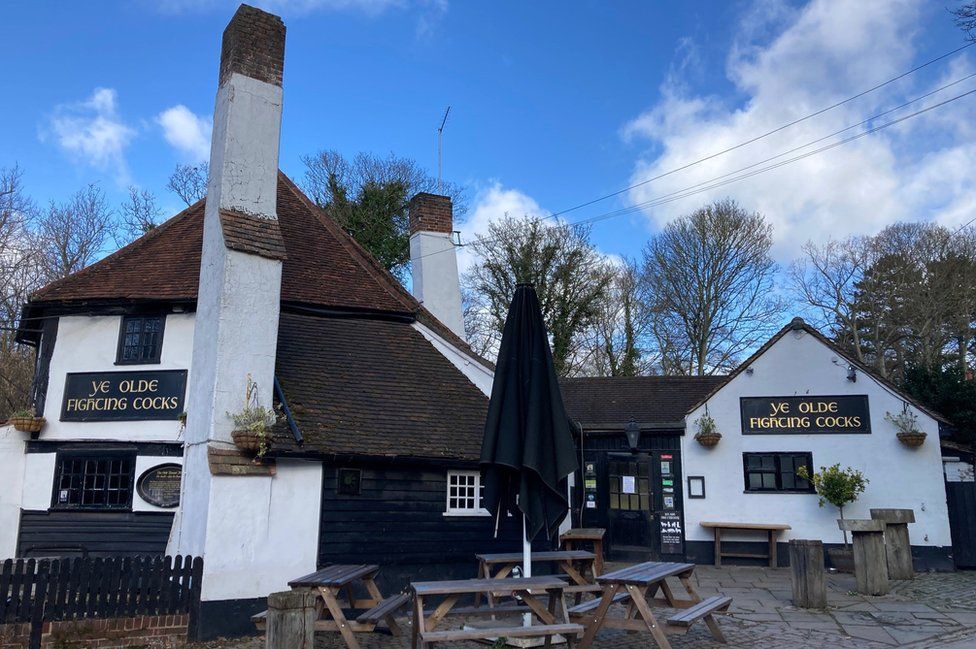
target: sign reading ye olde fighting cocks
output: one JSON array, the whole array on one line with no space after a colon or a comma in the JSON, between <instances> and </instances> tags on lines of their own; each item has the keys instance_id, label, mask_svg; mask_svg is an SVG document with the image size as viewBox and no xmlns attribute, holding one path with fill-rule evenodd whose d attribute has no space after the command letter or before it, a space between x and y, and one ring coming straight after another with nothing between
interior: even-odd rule
<instances>
[{"instance_id":1,"label":"sign reading ye olde fighting cocks","mask_svg":"<svg viewBox=\"0 0 976 649\"><path fill-rule=\"evenodd\" d=\"M125 421L148 420L176 420L184 410L184 399L187 376L187 370L166 370L162 371L145 371L74 373L67 374L60 421Z\"/></svg>"},{"instance_id":2,"label":"sign reading ye olde fighting cocks","mask_svg":"<svg viewBox=\"0 0 976 649\"><path fill-rule=\"evenodd\" d=\"M867 395L841 396L748 397L740 398L742 434L870 434L870 421Z\"/></svg>"}]
</instances>

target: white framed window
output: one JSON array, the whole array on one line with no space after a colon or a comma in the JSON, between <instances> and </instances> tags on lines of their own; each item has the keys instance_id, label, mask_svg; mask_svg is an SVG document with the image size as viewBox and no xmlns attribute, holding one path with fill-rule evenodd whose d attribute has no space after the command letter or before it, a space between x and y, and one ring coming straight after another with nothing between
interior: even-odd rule
<instances>
[{"instance_id":1,"label":"white framed window","mask_svg":"<svg viewBox=\"0 0 976 649\"><path fill-rule=\"evenodd\" d=\"M447 471L446 516L486 516L490 514L482 505L484 487L481 482L481 477L479 471Z\"/></svg>"}]
</instances>

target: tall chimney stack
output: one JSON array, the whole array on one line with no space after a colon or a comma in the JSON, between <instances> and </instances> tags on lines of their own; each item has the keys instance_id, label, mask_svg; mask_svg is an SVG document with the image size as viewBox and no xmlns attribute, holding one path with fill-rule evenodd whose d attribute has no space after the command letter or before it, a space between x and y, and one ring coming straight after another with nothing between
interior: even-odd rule
<instances>
[{"instance_id":1,"label":"tall chimney stack","mask_svg":"<svg viewBox=\"0 0 976 649\"><path fill-rule=\"evenodd\" d=\"M430 312L462 339L465 338L456 250L453 238L453 209L450 197L426 193L420 193L413 197L409 205L410 252L412 272L413 294Z\"/></svg>"},{"instance_id":2,"label":"tall chimney stack","mask_svg":"<svg viewBox=\"0 0 976 649\"><path fill-rule=\"evenodd\" d=\"M189 390L184 461L183 495L178 526L169 551L205 557L202 599L215 600L239 597L244 590L258 598L279 586L273 573L296 569L281 564L265 575L256 565L274 565L291 560L286 557L263 557L263 526L267 525L266 503L252 512L241 489L270 489L261 482L272 477L223 475L211 469L210 454L234 452L231 414L249 405L272 406L284 250L277 219L276 202L285 28L279 17L242 4L224 31L213 130ZM244 403L249 379L257 385L256 403ZM254 574L241 581L240 566L253 564Z\"/></svg>"}]
</instances>

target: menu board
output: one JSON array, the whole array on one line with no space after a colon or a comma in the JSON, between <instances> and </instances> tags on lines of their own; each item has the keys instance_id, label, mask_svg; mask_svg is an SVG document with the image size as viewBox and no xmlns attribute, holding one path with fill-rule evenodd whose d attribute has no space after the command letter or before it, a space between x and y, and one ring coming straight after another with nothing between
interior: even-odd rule
<instances>
[{"instance_id":1,"label":"menu board","mask_svg":"<svg viewBox=\"0 0 976 649\"><path fill-rule=\"evenodd\" d=\"M681 554L683 551L683 533L680 512L676 511L665 511L660 513L661 549L661 554Z\"/></svg>"}]
</instances>

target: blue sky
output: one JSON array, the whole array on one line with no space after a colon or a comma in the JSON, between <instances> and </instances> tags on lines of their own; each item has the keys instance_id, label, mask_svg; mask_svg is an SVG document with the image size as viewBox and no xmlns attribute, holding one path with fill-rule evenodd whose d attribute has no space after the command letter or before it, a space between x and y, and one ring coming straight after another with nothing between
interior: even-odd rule
<instances>
[{"instance_id":1,"label":"blue sky","mask_svg":"<svg viewBox=\"0 0 976 649\"><path fill-rule=\"evenodd\" d=\"M545 214L612 192L744 140L876 84L964 44L942 2L911 0L781 2L776 0L696 2L464 2L445 0L273 0L259 4L283 16L287 29L281 168L298 181L302 173L301 155L330 147L349 155L364 151L411 156L434 171L436 164L436 127L447 104L453 106L445 138L445 177L468 186L472 201L465 237L483 231L488 220L505 212ZM168 213L181 206L163 187L175 164L206 158L221 34L237 3L214 0L115 3L32 2L5 5L0 37L6 92L0 107L0 166L21 165L29 191L39 202L64 198L87 182L98 182L117 204L130 183L156 192ZM636 255L649 235L666 222L716 197L731 196L768 216L776 229L776 257L788 261L806 239L869 233L900 219L933 220L956 226L976 215L974 95L903 124L774 172L599 223L594 239L605 253ZM976 46L887 88L749 147L566 216L573 220L640 203L721 175L827 134L976 71ZM976 78L927 99L932 103L976 87Z\"/></svg>"}]
</instances>

